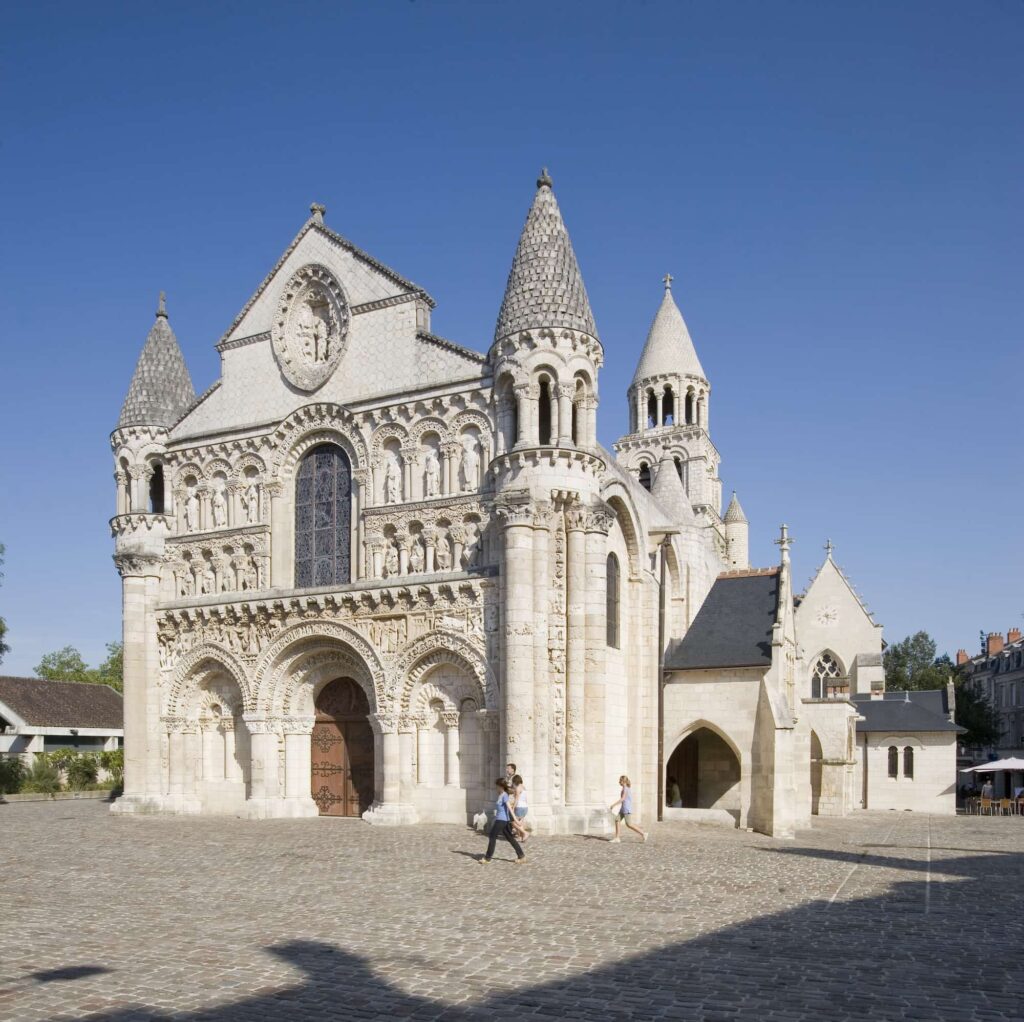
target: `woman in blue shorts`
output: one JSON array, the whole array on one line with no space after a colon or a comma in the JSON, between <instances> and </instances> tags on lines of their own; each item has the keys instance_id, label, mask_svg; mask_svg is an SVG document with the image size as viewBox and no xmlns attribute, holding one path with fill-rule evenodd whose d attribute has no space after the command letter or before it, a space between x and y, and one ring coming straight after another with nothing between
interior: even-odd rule
<instances>
[{"instance_id":1,"label":"woman in blue shorts","mask_svg":"<svg viewBox=\"0 0 1024 1022\"><path fill-rule=\"evenodd\" d=\"M620 843L620 823L624 822L627 828L639 834L643 841L647 840L648 834L640 828L635 826L630 822L633 811L633 799L629 777L625 775L619 777L620 789L620 798L609 807L613 813L619 807L615 822L615 835L610 839L610 843Z\"/></svg>"},{"instance_id":2,"label":"woman in blue shorts","mask_svg":"<svg viewBox=\"0 0 1024 1022\"><path fill-rule=\"evenodd\" d=\"M517 857L517 863L521 863L526 860L523 851L516 838L512 828L512 806L510 798L509 788L504 778L498 778L495 783L499 794L495 804L495 815L491 826L487 851L484 857L479 861L483 864L490 863L493 856L498 838L503 837L512 845Z\"/></svg>"}]
</instances>

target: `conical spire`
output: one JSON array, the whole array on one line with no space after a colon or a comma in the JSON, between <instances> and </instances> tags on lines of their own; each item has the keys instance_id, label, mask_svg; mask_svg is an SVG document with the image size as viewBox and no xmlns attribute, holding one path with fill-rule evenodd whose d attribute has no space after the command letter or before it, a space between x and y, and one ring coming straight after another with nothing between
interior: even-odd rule
<instances>
[{"instance_id":1,"label":"conical spire","mask_svg":"<svg viewBox=\"0 0 1024 1022\"><path fill-rule=\"evenodd\" d=\"M165 294L161 292L155 322L149 333L136 367L119 419L118 428L133 425L151 425L168 427L174 424L195 399L195 393L187 367L175 336L169 324L165 304Z\"/></svg>"},{"instance_id":2,"label":"conical spire","mask_svg":"<svg viewBox=\"0 0 1024 1022\"><path fill-rule=\"evenodd\" d=\"M552 190L552 182L545 167L537 183L537 191L520 238L509 276L495 332L495 340L523 331L545 327L573 329L597 337L595 323L570 239Z\"/></svg>"},{"instance_id":3,"label":"conical spire","mask_svg":"<svg viewBox=\"0 0 1024 1022\"><path fill-rule=\"evenodd\" d=\"M693 517L693 510L684 488L672 456L664 452L659 463L656 476L651 491L651 495L664 511L668 512L671 523L678 523Z\"/></svg>"},{"instance_id":4,"label":"conical spire","mask_svg":"<svg viewBox=\"0 0 1024 1022\"><path fill-rule=\"evenodd\" d=\"M747 519L739 502L735 491L733 491L731 499L723 519L724 523L747 523Z\"/></svg>"},{"instance_id":5,"label":"conical spire","mask_svg":"<svg viewBox=\"0 0 1024 1022\"><path fill-rule=\"evenodd\" d=\"M706 379L687 327L681 313L674 300L671 288L672 277L668 273L664 279L665 287L663 298L652 324L632 382L634 386L646 379L663 374L690 375Z\"/></svg>"}]
</instances>

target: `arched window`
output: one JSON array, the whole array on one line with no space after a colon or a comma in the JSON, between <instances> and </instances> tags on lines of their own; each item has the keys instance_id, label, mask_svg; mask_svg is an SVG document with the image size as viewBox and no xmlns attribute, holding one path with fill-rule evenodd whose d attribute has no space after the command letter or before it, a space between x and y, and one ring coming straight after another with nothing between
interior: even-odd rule
<instances>
[{"instance_id":1,"label":"arched window","mask_svg":"<svg viewBox=\"0 0 1024 1022\"><path fill-rule=\"evenodd\" d=\"M304 454L296 476L295 511L295 586L301 588L342 584L351 581L350 549L351 541L351 470L348 457L338 445L322 443Z\"/></svg>"},{"instance_id":2,"label":"arched window","mask_svg":"<svg viewBox=\"0 0 1024 1022\"><path fill-rule=\"evenodd\" d=\"M645 462L640 464L638 480L641 486L650 491L652 483L650 466Z\"/></svg>"},{"instance_id":3,"label":"arched window","mask_svg":"<svg viewBox=\"0 0 1024 1022\"><path fill-rule=\"evenodd\" d=\"M609 647L620 648L620 571L618 559L614 553L609 553L606 564L606 643Z\"/></svg>"},{"instance_id":4,"label":"arched window","mask_svg":"<svg viewBox=\"0 0 1024 1022\"><path fill-rule=\"evenodd\" d=\"M675 415L675 404L674 393L671 386L666 386L663 397L662 409L663 417L663 425L667 426L674 425Z\"/></svg>"},{"instance_id":5,"label":"arched window","mask_svg":"<svg viewBox=\"0 0 1024 1022\"><path fill-rule=\"evenodd\" d=\"M152 472L149 483L149 509L151 514L163 514L165 510L164 489L164 479L163 468L160 463L155 463L152 467Z\"/></svg>"},{"instance_id":6,"label":"arched window","mask_svg":"<svg viewBox=\"0 0 1024 1022\"><path fill-rule=\"evenodd\" d=\"M888 748L888 777L894 779L898 776L899 750L895 745Z\"/></svg>"},{"instance_id":7,"label":"arched window","mask_svg":"<svg viewBox=\"0 0 1024 1022\"><path fill-rule=\"evenodd\" d=\"M571 407L571 431L573 444L579 446L579 407L578 402L574 401Z\"/></svg>"},{"instance_id":8,"label":"arched window","mask_svg":"<svg viewBox=\"0 0 1024 1022\"><path fill-rule=\"evenodd\" d=\"M812 698L826 698L834 694L838 679L842 678L842 671L834 655L826 651L818 657L812 669Z\"/></svg>"},{"instance_id":9,"label":"arched window","mask_svg":"<svg viewBox=\"0 0 1024 1022\"><path fill-rule=\"evenodd\" d=\"M903 751L903 774L905 778L913 779L914 775L914 749L910 746L906 746Z\"/></svg>"},{"instance_id":10,"label":"arched window","mask_svg":"<svg viewBox=\"0 0 1024 1022\"><path fill-rule=\"evenodd\" d=\"M552 443L551 389L549 381L545 379L540 382L539 393L538 423L539 429L539 445L548 445Z\"/></svg>"},{"instance_id":11,"label":"arched window","mask_svg":"<svg viewBox=\"0 0 1024 1022\"><path fill-rule=\"evenodd\" d=\"M685 424L694 424L694 400L692 390L686 392L685 403Z\"/></svg>"},{"instance_id":12,"label":"arched window","mask_svg":"<svg viewBox=\"0 0 1024 1022\"><path fill-rule=\"evenodd\" d=\"M657 402L653 391L648 392L647 407L647 428L653 428L658 425L657 418Z\"/></svg>"}]
</instances>

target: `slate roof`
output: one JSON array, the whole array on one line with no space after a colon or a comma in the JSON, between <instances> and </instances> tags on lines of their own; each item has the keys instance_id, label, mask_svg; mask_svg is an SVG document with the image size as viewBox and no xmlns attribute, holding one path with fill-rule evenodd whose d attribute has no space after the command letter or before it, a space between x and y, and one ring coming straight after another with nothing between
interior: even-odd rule
<instances>
[{"instance_id":1,"label":"slate roof","mask_svg":"<svg viewBox=\"0 0 1024 1022\"><path fill-rule=\"evenodd\" d=\"M544 171L538 182L538 188L516 249L495 331L495 341L522 331L544 327L573 329L597 337L596 327L572 245L551 186L551 180Z\"/></svg>"},{"instance_id":2,"label":"slate roof","mask_svg":"<svg viewBox=\"0 0 1024 1022\"><path fill-rule=\"evenodd\" d=\"M719 576L682 641L666 660L665 668L669 670L687 670L736 667L768 667L771 663L771 636L777 610L779 591L778 567L725 574Z\"/></svg>"},{"instance_id":3,"label":"slate roof","mask_svg":"<svg viewBox=\"0 0 1024 1022\"><path fill-rule=\"evenodd\" d=\"M856 728L857 732L942 732L946 731L963 732L964 728L960 727L948 718L948 698L945 690L930 690L905 692L885 692L882 699L872 699L869 693L856 694L851 697L860 715L866 718L857 722Z\"/></svg>"},{"instance_id":4,"label":"slate roof","mask_svg":"<svg viewBox=\"0 0 1024 1022\"><path fill-rule=\"evenodd\" d=\"M684 319L674 300L670 286L666 285L662 301L651 326L631 384L635 386L646 379L663 374L675 374L690 375L706 379Z\"/></svg>"},{"instance_id":5,"label":"slate roof","mask_svg":"<svg viewBox=\"0 0 1024 1022\"><path fill-rule=\"evenodd\" d=\"M7 707L29 725L41 727L63 727L94 728L119 730L123 728L123 700L121 695L109 686L0 675L0 706Z\"/></svg>"},{"instance_id":6,"label":"slate roof","mask_svg":"<svg viewBox=\"0 0 1024 1022\"><path fill-rule=\"evenodd\" d=\"M134 425L172 426L195 401L195 392L184 358L169 323L162 294L154 325L149 333L136 367L119 419L118 428Z\"/></svg>"}]
</instances>

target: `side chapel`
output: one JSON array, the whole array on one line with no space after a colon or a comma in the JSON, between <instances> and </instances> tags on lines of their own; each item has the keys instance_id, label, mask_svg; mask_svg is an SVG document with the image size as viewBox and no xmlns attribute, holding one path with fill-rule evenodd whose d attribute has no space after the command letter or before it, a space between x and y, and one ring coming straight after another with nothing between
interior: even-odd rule
<instances>
[{"instance_id":1,"label":"side chapel","mask_svg":"<svg viewBox=\"0 0 1024 1022\"><path fill-rule=\"evenodd\" d=\"M197 398L162 297L111 440L117 490L114 561L123 580L126 769L118 812L228 813L255 817L360 816L372 823L464 822L492 800L493 780L511 760L528 780L532 823L541 832L604 832L618 775L631 775L643 819L653 819L670 775L681 787L682 814L727 813L735 823L785 837L815 812L841 814L859 805L855 694L882 695L881 633L829 556L802 603L794 596L784 527L778 566L754 570L748 563L748 524L735 493L723 513L718 451L711 439L711 387L667 280L627 395L629 431L608 451L597 440L596 419L603 348L569 237L546 171L541 177L516 250L490 349L482 355L431 332L432 296L327 227L319 204L220 340L221 377Z\"/></svg>"}]
</instances>

